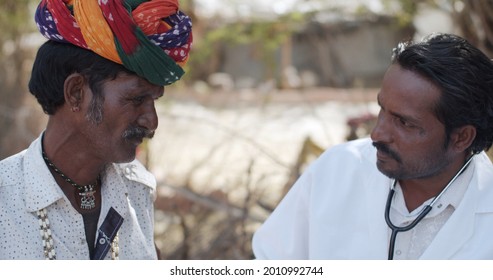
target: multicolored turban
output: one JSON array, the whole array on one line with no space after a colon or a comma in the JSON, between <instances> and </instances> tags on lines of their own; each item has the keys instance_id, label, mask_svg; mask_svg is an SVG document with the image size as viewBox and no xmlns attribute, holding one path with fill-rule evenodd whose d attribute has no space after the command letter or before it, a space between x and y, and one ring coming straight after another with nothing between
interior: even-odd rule
<instances>
[{"instance_id":1,"label":"multicolored turban","mask_svg":"<svg viewBox=\"0 0 493 280\"><path fill-rule=\"evenodd\" d=\"M190 18L179 10L178 0L153 0L149 1L139 0L42 0L36 11L35 18L39 31L48 39L64 43L69 43L92 51L103 57L120 64L156 85L168 85L180 79L184 72L182 66L186 63L192 42L192 24Z\"/></svg>"}]
</instances>

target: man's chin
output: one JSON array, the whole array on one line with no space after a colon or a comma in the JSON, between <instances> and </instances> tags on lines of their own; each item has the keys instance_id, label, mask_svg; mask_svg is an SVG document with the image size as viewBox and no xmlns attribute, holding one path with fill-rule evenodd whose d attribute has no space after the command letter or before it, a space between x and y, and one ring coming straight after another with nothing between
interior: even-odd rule
<instances>
[{"instance_id":1,"label":"man's chin","mask_svg":"<svg viewBox=\"0 0 493 280\"><path fill-rule=\"evenodd\" d=\"M377 164L377 169L383 174L388 177L392 179L395 179L397 175L395 171L391 170L385 166L384 165L382 162L380 162L377 160L376 166Z\"/></svg>"},{"instance_id":2,"label":"man's chin","mask_svg":"<svg viewBox=\"0 0 493 280\"><path fill-rule=\"evenodd\" d=\"M135 147L134 149L128 150L126 154L122 154L119 158L114 161L114 163L128 163L134 161L136 158L137 152Z\"/></svg>"},{"instance_id":3,"label":"man's chin","mask_svg":"<svg viewBox=\"0 0 493 280\"><path fill-rule=\"evenodd\" d=\"M136 147L143 143L144 138L127 138L129 139L125 139L125 142L133 146L134 147Z\"/></svg>"}]
</instances>

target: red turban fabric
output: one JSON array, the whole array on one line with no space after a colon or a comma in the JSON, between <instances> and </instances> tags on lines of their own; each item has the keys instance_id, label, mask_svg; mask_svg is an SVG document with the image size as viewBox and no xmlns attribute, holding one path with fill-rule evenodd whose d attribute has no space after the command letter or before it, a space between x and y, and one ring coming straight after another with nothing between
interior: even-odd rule
<instances>
[{"instance_id":1,"label":"red turban fabric","mask_svg":"<svg viewBox=\"0 0 493 280\"><path fill-rule=\"evenodd\" d=\"M60 42L73 44L92 51L110 60L123 65L128 69L145 78L150 82L159 85L168 85L180 79L184 73L182 67L187 61L193 39L192 32L192 24L190 18L179 10L178 0L153 0L149 1L137 0L42 0L38 6L35 17L38 28L46 38Z\"/></svg>"}]
</instances>

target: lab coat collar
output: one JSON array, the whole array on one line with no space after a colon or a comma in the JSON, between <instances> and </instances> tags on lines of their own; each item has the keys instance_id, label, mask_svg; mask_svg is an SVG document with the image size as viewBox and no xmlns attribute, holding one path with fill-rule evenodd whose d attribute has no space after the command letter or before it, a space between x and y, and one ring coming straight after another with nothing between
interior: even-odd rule
<instances>
[{"instance_id":1,"label":"lab coat collar","mask_svg":"<svg viewBox=\"0 0 493 280\"><path fill-rule=\"evenodd\" d=\"M469 186L459 206L448 220L427 249L423 254L420 259L450 259L464 244L473 235L476 215L480 213L493 213L493 194L492 189L493 185L491 172L491 167L485 169L485 166L491 165L491 162L484 164L477 164L482 161L490 161L483 152L482 154L476 155L472 162L474 169L474 173Z\"/></svg>"}]
</instances>

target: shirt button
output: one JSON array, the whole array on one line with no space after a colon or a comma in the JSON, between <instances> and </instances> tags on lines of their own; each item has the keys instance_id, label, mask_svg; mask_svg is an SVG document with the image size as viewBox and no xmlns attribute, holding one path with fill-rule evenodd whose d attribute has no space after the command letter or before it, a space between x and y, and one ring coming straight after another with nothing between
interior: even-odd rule
<instances>
[{"instance_id":1,"label":"shirt button","mask_svg":"<svg viewBox=\"0 0 493 280\"><path fill-rule=\"evenodd\" d=\"M401 250L396 250L395 254L396 252L396 255L401 255L402 251L401 253Z\"/></svg>"}]
</instances>

